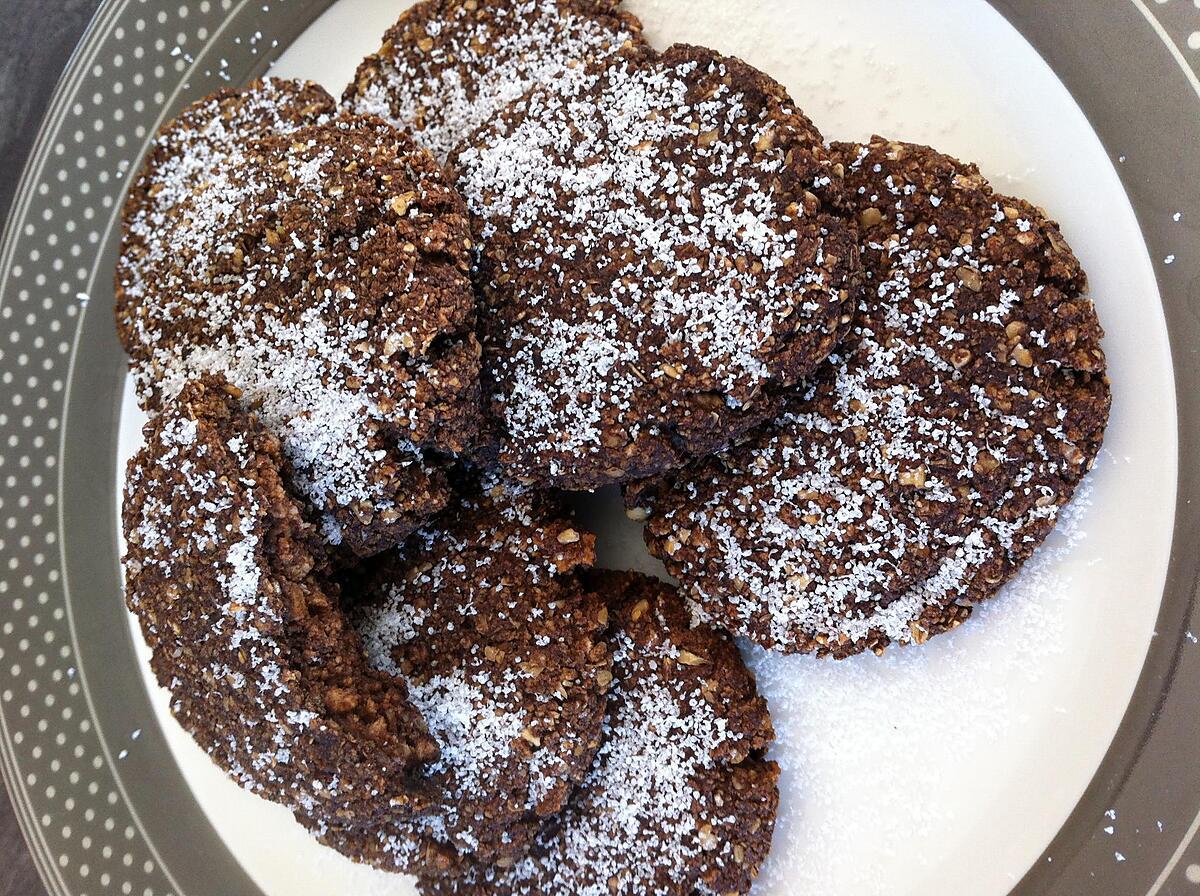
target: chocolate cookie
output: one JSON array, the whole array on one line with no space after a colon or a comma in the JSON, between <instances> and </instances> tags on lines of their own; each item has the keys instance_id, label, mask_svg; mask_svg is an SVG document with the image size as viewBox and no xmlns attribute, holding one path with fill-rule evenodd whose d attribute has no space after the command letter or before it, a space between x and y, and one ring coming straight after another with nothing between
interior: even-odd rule
<instances>
[{"instance_id":1,"label":"chocolate cookie","mask_svg":"<svg viewBox=\"0 0 1200 896\"><path fill-rule=\"evenodd\" d=\"M1021 200L995 194L976 168L924 147L873 139L869 145L834 145L862 231L860 247L868 285L858 317L845 343L779 419L744 443L652 486L631 489L626 500L641 513L652 510L646 532L648 546L683 583L703 615L772 649L844 656L898 642L921 642L964 621L978 602L995 594L1042 542L1098 453L1111 404L1101 333L1080 264L1046 213Z\"/></svg>"},{"instance_id":2,"label":"chocolate cookie","mask_svg":"<svg viewBox=\"0 0 1200 896\"><path fill-rule=\"evenodd\" d=\"M610 56L624 46L641 44L641 25L634 16L619 10L619 0L425 0L409 8L385 34L381 50L362 61L342 100L345 106L361 113L375 114L407 131L442 160L468 135L536 84L554 84L568 67Z\"/></svg>"},{"instance_id":3,"label":"chocolate cookie","mask_svg":"<svg viewBox=\"0 0 1200 896\"><path fill-rule=\"evenodd\" d=\"M683 602L670 586L638 574L599 573L592 584L611 600L613 680L601 748L587 777L561 814L546 825L526 857L509 866L463 866L455 876L422 878L421 890L428 894L491 894L531 896L680 896L747 893L770 847L778 801L778 766L762 758L774 736L766 705L732 641L709 627L690 628Z\"/></svg>"},{"instance_id":4,"label":"chocolate cookie","mask_svg":"<svg viewBox=\"0 0 1200 896\"><path fill-rule=\"evenodd\" d=\"M123 560L127 602L153 652L151 664L159 684L171 691L173 713L211 758L243 787L299 812L367 820L418 810L428 800L428 786L416 777L439 752L401 682L368 667L358 635L338 607L338 592L326 579L321 540L280 477L286 465L278 440L241 408L238 390L213 377L188 384L144 429L145 445L128 464L122 520L128 547Z\"/></svg>"},{"instance_id":5,"label":"chocolate cookie","mask_svg":"<svg viewBox=\"0 0 1200 896\"><path fill-rule=\"evenodd\" d=\"M308 822L323 842L356 859L393 871L444 871L464 853L483 861L513 860L524 853L543 820L558 811L588 769L597 749L611 674L604 634L608 619L605 603L582 585L574 569L593 562L594 536L578 531L555 502L543 494L515 494L490 476L483 484L474 483L458 505L412 537L402 550L386 555L367 578L355 619L373 666L404 679L442 752L429 773L440 797L427 815L362 828L346 827L318 818Z\"/></svg>"},{"instance_id":6,"label":"chocolate cookie","mask_svg":"<svg viewBox=\"0 0 1200 896\"><path fill-rule=\"evenodd\" d=\"M320 513L326 539L364 555L395 544L444 505L448 495L441 454L469 448L478 423L478 345L473 334L474 302L467 274L470 239L465 207L430 155L377 118L330 117L316 87L268 81L240 92L225 91L190 108L163 131L130 194L125 211L125 232L116 277L118 325L143 405L155 411L190 379L207 372L219 373L244 391L244 402L282 440L297 491Z\"/></svg>"},{"instance_id":7,"label":"chocolate cookie","mask_svg":"<svg viewBox=\"0 0 1200 896\"><path fill-rule=\"evenodd\" d=\"M809 374L836 344L856 281L857 261L853 228L831 213L816 193L837 194L836 174L818 132L777 83L739 60L681 44L660 55L646 48L625 50L607 64L569 69L555 84L535 88L474 134L449 162L474 216L481 245L475 283L480 290L485 389L498 435L497 457L516 478L582 489L654 474L723 447L732 436L779 412L783 389Z\"/></svg>"}]
</instances>

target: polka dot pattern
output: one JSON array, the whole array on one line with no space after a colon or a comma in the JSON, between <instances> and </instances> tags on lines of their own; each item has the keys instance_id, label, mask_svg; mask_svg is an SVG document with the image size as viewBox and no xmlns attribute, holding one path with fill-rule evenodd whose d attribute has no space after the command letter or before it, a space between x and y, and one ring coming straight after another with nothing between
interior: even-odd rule
<instances>
[{"instance_id":1,"label":"polka dot pattern","mask_svg":"<svg viewBox=\"0 0 1200 896\"><path fill-rule=\"evenodd\" d=\"M111 268L120 208L128 182L158 125L177 108L219 87L259 75L284 41L270 39L272 33L292 32L332 0L207 0L165 3L160 0L112 0L101 7L88 38L71 63L30 158L0 253L0 607L1 714L4 725L0 752L5 780L41 871L52 893L139 896L184 896L168 868L164 868L127 795L140 785L120 774L141 731L103 732L87 689L104 688L104 670L84 647L82 658L72 630L71 601L120 600L120 595L88 593L88 582L67 582L63 567L60 510L59 471L72 364L85 318L93 335L112 318ZM115 527L114 513L106 506L96 516L94 525Z\"/></svg>"}]
</instances>

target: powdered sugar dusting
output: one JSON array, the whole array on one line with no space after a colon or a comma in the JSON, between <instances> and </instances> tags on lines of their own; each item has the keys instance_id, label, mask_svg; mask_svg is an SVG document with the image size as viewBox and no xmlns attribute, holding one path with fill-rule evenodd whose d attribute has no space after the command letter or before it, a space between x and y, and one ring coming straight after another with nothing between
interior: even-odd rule
<instances>
[{"instance_id":1,"label":"powdered sugar dusting","mask_svg":"<svg viewBox=\"0 0 1200 896\"><path fill-rule=\"evenodd\" d=\"M448 675L434 677L410 687L410 698L425 718L430 730L442 751L441 757L430 769L430 774L442 777L449 775L454 787L452 799L457 803L470 800L481 804L493 794L493 773L501 764L510 760L514 745L527 725L521 711L505 711L498 706L508 688L485 674L475 675L469 680L460 669ZM420 837L431 837L442 842L453 842L451 830L455 830L459 846L468 849L475 845L469 836L456 831L461 822L456 805L451 804L444 814L433 814L415 819L412 824L414 836L387 836L385 850L395 852L399 862L411 861L420 847Z\"/></svg>"},{"instance_id":2,"label":"powdered sugar dusting","mask_svg":"<svg viewBox=\"0 0 1200 896\"><path fill-rule=\"evenodd\" d=\"M355 619L371 665L404 679L442 754L429 773L444 792L434 811L410 820L396 819L343 839L338 845L384 867L415 871L428 863L428 854L519 855L544 816L559 809L575 782L586 772L601 726L608 656L599 641L604 617L600 604L569 572L590 558L590 546L548 498L483 474L480 481L461 486L461 503L415 535L375 570Z\"/></svg>"},{"instance_id":3,"label":"powdered sugar dusting","mask_svg":"<svg viewBox=\"0 0 1200 896\"><path fill-rule=\"evenodd\" d=\"M572 0L489 0L483 3L432 1L405 14L397 28L411 22L411 33L388 33L393 45L384 49L371 70L360 73L348 102L357 112L374 114L411 131L419 141L443 161L466 136L536 84L555 82L573 62L608 56L636 36L627 23L574 10ZM424 49L420 44L423 33L431 39Z\"/></svg>"},{"instance_id":4,"label":"powdered sugar dusting","mask_svg":"<svg viewBox=\"0 0 1200 896\"><path fill-rule=\"evenodd\" d=\"M551 88L535 90L507 108L500 119L475 135L451 160L468 204L481 218L484 290L500 295L485 355L518 468L523 454L546 451L551 474L633 439L639 426L679 424L680 382L735 410L759 399L763 385L805 373L818 358L794 361L802 370L783 369L782 346L822 340L842 303L836 258L825 256L825 233L811 221L820 206L811 192L824 169L813 159L801 160L818 141L785 100L763 99L767 88L728 59L680 48L660 58L626 53L604 66L571 68Z\"/></svg>"},{"instance_id":5,"label":"powdered sugar dusting","mask_svg":"<svg viewBox=\"0 0 1200 896\"><path fill-rule=\"evenodd\" d=\"M740 730L719 710L704 695L699 681L678 673L681 652L655 604L655 635L631 637L626 629L612 634L614 682L600 748L591 771L561 816L542 830L529 855L509 868L470 869L463 881L465 891L529 895L566 892L579 896L611 896L615 893L660 896L691 891L709 869L735 860L735 847L721 831L725 825L736 824L739 808L728 784L727 756L744 756L756 747L751 734ZM455 892L454 882L446 882L446 892Z\"/></svg>"},{"instance_id":6,"label":"powdered sugar dusting","mask_svg":"<svg viewBox=\"0 0 1200 896\"><path fill-rule=\"evenodd\" d=\"M127 507L139 509L127 522L127 537L133 549L126 559L126 574L144 581L180 582L183 589L204 589L188 571L190 562L211 568L216 595L181 593L174 609L181 621L212 613L194 653L228 657L230 662L212 661L189 686L217 701L233 696L246 708L247 727L207 747L245 789L271 794L287 792L293 806L311 802L316 792L337 789L336 774L323 778L311 768L298 774L290 766L295 745L312 737L307 728L323 726L323 720L305 706L305 695L280 673L290 661L291 647L285 642L284 623L276 607L278 584L269 579L261 534L268 524L255 479L218 475L222 462L213 459L210 443L198 439L198 420L181 414L161 420L152 440L126 480ZM244 472L252 470L254 457L243 439L231 439L229 462ZM159 613L140 614L153 644L160 636L152 621ZM132 609L140 610L142 606L136 588L127 594ZM170 476L169 502L163 498L163 480ZM176 636L162 631L165 642Z\"/></svg>"},{"instance_id":7,"label":"powdered sugar dusting","mask_svg":"<svg viewBox=\"0 0 1200 896\"><path fill-rule=\"evenodd\" d=\"M192 378L216 372L244 391L244 401L281 440L293 467L293 484L323 515L326 538L339 544L346 519L400 518L412 508L399 506L385 466L423 471L429 424L422 410L428 384L445 375L439 361L425 356L438 317L424 309L425 322L388 309L400 304L395 294L379 295L385 276L368 267L371 247L390 238L387 221L396 211L391 193L383 188L352 212L338 208L347 162L321 143L333 132L356 142L357 164L371 164L362 144L381 145L401 139L383 126L319 114L279 113L289 98L287 84L269 82L240 94L231 114L214 103L187 114L200 124L191 129L176 125L158 140L161 157L150 173L148 200L129 221L121 284L135 380L143 400L155 405L171 398ZM406 213L415 213L440 187L414 166L405 175L415 186L405 197ZM277 142L265 149L256 141L264 136ZM348 213L358 222L347 228Z\"/></svg>"},{"instance_id":8,"label":"powdered sugar dusting","mask_svg":"<svg viewBox=\"0 0 1200 896\"><path fill-rule=\"evenodd\" d=\"M1024 323L1048 318L1038 303L1059 273L1034 282L1017 261L1005 266L995 259L1007 242L1033 236L1029 222L999 200L975 228L973 205L930 205L963 229L950 241L922 214L917 186L886 175L864 146L848 166L848 179L873 164L864 196L864 257L868 258L868 293L846 342L791 409L749 443L679 478L660 518L651 521L654 547L688 586L699 616L731 624L769 646L843 654L892 642L920 641L963 618L968 606L995 590L1049 530L1098 446L1107 410L1107 390L1099 380L1075 379L1064 352L1058 356L1043 332ZM1000 303L975 310L986 284L998 281ZM1068 335L1071 350L1088 339L1085 322ZM872 145L873 156L901 152ZM958 174L952 183L974 185Z\"/></svg>"}]
</instances>

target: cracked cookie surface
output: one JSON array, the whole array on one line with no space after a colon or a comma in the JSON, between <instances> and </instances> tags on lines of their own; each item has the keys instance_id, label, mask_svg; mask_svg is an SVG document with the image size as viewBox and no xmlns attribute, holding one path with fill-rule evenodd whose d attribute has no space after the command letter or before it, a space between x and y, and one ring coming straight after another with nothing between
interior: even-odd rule
<instances>
[{"instance_id":1,"label":"cracked cookie surface","mask_svg":"<svg viewBox=\"0 0 1200 896\"><path fill-rule=\"evenodd\" d=\"M362 61L343 97L343 104L356 111L376 115L412 133L415 139L443 161L465 138L538 83L552 85L569 67L610 56L625 46L641 44L641 24L621 9L618 0L425 0L406 10L384 36L381 49Z\"/></svg>"},{"instance_id":2,"label":"cracked cookie surface","mask_svg":"<svg viewBox=\"0 0 1200 896\"><path fill-rule=\"evenodd\" d=\"M876 139L868 144L835 144L832 151L845 170L846 194L858 218L867 290L846 341L778 419L738 446L661 481L629 488L626 502L648 517L646 544L680 580L702 616L773 649L844 656L894 643L919 642L962 623L976 603L996 593L1043 541L1100 449L1111 401L1098 322L1081 267L1053 221L1027 202L995 193L976 168L925 147Z\"/></svg>"},{"instance_id":3,"label":"cracked cookie surface","mask_svg":"<svg viewBox=\"0 0 1200 896\"><path fill-rule=\"evenodd\" d=\"M316 85L266 80L240 91L222 91L193 105L162 130L128 198L116 281L118 326L142 405L153 412L193 377L217 372L243 390L245 402L282 441L297 491L319 512L326 539L366 555L397 543L446 503L445 454L464 451L473 443L478 422L478 346L474 334L474 301L467 274L470 239L466 209L431 156L377 118L333 115L332 102Z\"/></svg>"},{"instance_id":4,"label":"cracked cookie surface","mask_svg":"<svg viewBox=\"0 0 1200 896\"><path fill-rule=\"evenodd\" d=\"M694 894L746 894L769 850L778 802L778 766L762 757L774 737L767 707L731 639L708 626L691 628L684 604L673 588L652 578L631 573L595 572L589 582L609 600L613 678L601 746L590 771L563 811L544 826L527 856L506 867L466 865L446 876L421 878L422 893L521 896L690 896Z\"/></svg>"},{"instance_id":5,"label":"cracked cookie surface","mask_svg":"<svg viewBox=\"0 0 1200 896\"><path fill-rule=\"evenodd\" d=\"M840 339L858 271L853 229L817 195L837 195L836 174L817 130L773 80L739 60L679 44L661 55L647 48L624 51L604 64L569 69L555 85L535 88L474 134L448 164L471 210L480 247L475 279L481 294L484 387L499 460L513 477L584 489L654 474L723 447L732 436L777 413L783 390L810 373Z\"/></svg>"},{"instance_id":6,"label":"cracked cookie surface","mask_svg":"<svg viewBox=\"0 0 1200 896\"><path fill-rule=\"evenodd\" d=\"M576 574L594 559L594 536L578 529L553 497L512 487L487 474L460 482L454 505L397 551L381 556L346 593L359 592L354 618L373 666L403 679L442 751L429 774L439 796L423 816L362 828L346 828L319 818L307 821L323 842L354 858L387 870L440 872L467 855L478 861L511 861L523 855L543 821L560 810L590 766L598 746L611 672L606 642L608 608Z\"/></svg>"},{"instance_id":7,"label":"cracked cookie surface","mask_svg":"<svg viewBox=\"0 0 1200 896\"><path fill-rule=\"evenodd\" d=\"M437 746L402 682L367 666L358 634L338 607L338 591L329 581L325 546L280 476L286 465L279 441L242 409L239 391L215 377L189 383L145 428L145 445L128 464L122 512L127 551L123 559L127 605L136 616L152 653L151 666L159 683L172 693L172 713L212 759L244 788L300 813L319 813L359 820L423 810L430 796L422 772L437 756Z\"/></svg>"}]
</instances>

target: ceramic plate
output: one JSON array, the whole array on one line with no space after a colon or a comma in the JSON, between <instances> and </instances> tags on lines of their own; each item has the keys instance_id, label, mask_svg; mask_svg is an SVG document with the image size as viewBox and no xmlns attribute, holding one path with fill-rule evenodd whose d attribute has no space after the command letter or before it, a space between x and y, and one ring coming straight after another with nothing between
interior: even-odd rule
<instances>
[{"instance_id":1,"label":"ceramic plate","mask_svg":"<svg viewBox=\"0 0 1200 896\"><path fill-rule=\"evenodd\" d=\"M756 894L1200 894L1200 623L1195 605L1200 459L1200 1L982 0L695 0L628 0L654 43L697 42L742 57L779 78L830 139L861 139L874 133L926 143L977 163L997 187L1049 208L1085 264L1106 336L1116 401L1104 451L1057 532L1011 586L960 630L922 646L836 663L747 651L776 720L783 803L772 854ZM185 103L268 71L318 80L336 95L406 0L111 0L102 6L63 76L17 194L0 253L0 750L5 781L51 894L359 894L410 894L410 881L356 866L309 840L287 814L230 784L177 726L145 665L146 649L121 600L117 506L123 460L138 446L140 417L130 397L112 319L112 276L122 195L156 128ZM655 570L613 493L579 497L580 510L600 533L603 563Z\"/></svg>"}]
</instances>

